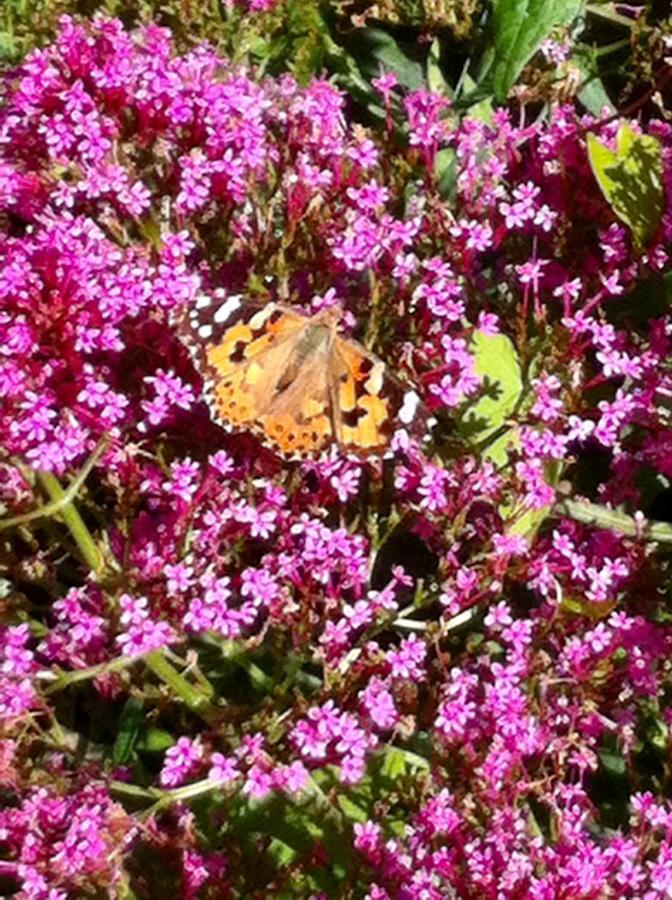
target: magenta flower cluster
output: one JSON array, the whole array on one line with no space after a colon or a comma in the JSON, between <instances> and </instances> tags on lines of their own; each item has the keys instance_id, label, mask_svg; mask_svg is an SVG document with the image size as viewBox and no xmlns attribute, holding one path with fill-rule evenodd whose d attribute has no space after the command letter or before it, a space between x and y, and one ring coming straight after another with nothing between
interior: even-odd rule
<instances>
[{"instance_id":1,"label":"magenta flower cluster","mask_svg":"<svg viewBox=\"0 0 672 900\"><path fill-rule=\"evenodd\" d=\"M0 631L0 780L12 803L0 814L0 872L25 898L69 898L143 882L142 859L167 859L185 897L251 895L250 883L270 897L284 878L331 867L334 850L323 836L290 863L270 854L278 871L261 886L241 848L240 807L277 803L340 823L353 895L371 898L665 898L672 894L672 809L659 776L641 762L643 745L669 755L672 630L669 624L669 573L664 554L647 539L640 514L649 484L671 478L672 318L665 307L638 316L638 304L663 284L672 245L672 124L649 124L662 149L667 204L658 231L642 253L599 191L586 155L587 132L612 142L619 122L598 123L564 105L546 122L515 124L507 111L457 121L446 98L424 90L403 93L390 72L374 82L388 115L378 131L352 122L347 97L326 80L300 87L290 76L260 80L202 46L179 57L167 31L151 26L129 34L115 19L81 25L64 18L56 40L6 76L0 119L0 503L17 524L0 533L10 548L7 626ZM387 459L341 457L290 464L247 434L228 434L211 421L176 323L202 292L288 302L308 313L338 303L352 335L367 341L397 377L413 385L436 420L430 444L400 427ZM121 762L95 748L82 766L68 702L119 708L140 697L148 724L173 738L159 761L140 746ZM470 410L491 389L475 347L507 336L524 373L503 459L469 430ZM625 504L640 534L570 517L553 507L563 483L603 504ZM51 515L30 519L55 477L64 486L100 447L103 453L74 500L80 525ZM598 785L608 759L616 759L629 790L618 823L608 820ZM97 547L101 565L93 567L75 538L83 528ZM450 152L455 184L445 190L439 165ZM276 835L255 833L255 851L266 853ZM148 818L139 796L160 800ZM587 489L585 469L602 467ZM190 799L212 799L195 814Z\"/></svg>"}]
</instances>

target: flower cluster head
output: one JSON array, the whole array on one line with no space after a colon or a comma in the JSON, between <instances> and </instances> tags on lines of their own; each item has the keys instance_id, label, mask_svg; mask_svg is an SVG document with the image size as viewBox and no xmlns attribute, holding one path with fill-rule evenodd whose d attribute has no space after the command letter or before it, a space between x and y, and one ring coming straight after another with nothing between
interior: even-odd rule
<instances>
[{"instance_id":1,"label":"flower cluster head","mask_svg":"<svg viewBox=\"0 0 672 900\"><path fill-rule=\"evenodd\" d=\"M263 852L261 893L293 873L338 866L355 854L357 889L370 898L511 897L599 897L607 883L617 896L657 898L672 891L672 810L655 775L638 782L643 742L658 727L660 751L670 725L669 569L645 534L570 516L554 506L563 481L596 502L640 510L653 484L670 480L672 319L666 307L643 320L636 291L660 288L672 244L672 125L659 120L647 127L660 146L665 203L658 229L642 249L604 198L588 164L586 134L613 145L618 127L558 106L546 121L518 124L502 109L490 121L452 116L447 98L427 90L403 91L390 72L373 81L387 113L385 130L354 123L345 93L328 80L259 77L202 45L178 56L168 31L151 25L129 33L117 19L64 20L53 43L7 74L0 118L0 503L13 521L10 574L18 588L4 598L10 622L0 633L0 777L13 802L0 816L1 870L26 897L70 898L83 889L117 890L129 872L142 883L142 854L164 854L186 892L244 890L251 857ZM292 305L303 314L338 305L345 326L420 395L425 420L435 418L429 445L400 427L385 455L288 462L245 431L227 433L207 414L203 384L180 337L180 323L202 294ZM630 806L604 820L598 794L605 761L616 759ZM110 755L93 751L82 781L68 734L82 727L91 746L114 745ZM290 828L262 840L264 803ZM436 168L442 151L455 160L454 184L445 192ZM564 60L564 46L549 40L542 50L554 63ZM162 797L146 821L133 802ZM61 493L95 455L73 497ZM104 702L112 721L100 725L93 712ZM27 519L44 502L58 506Z\"/></svg>"}]
</instances>

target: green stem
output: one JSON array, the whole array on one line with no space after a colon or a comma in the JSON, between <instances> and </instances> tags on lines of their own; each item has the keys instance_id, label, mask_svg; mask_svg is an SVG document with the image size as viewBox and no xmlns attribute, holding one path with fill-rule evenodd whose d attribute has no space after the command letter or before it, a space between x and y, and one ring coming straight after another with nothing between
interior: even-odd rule
<instances>
[{"instance_id":1,"label":"green stem","mask_svg":"<svg viewBox=\"0 0 672 900\"><path fill-rule=\"evenodd\" d=\"M84 560L93 572L100 574L104 567L103 557L91 534L85 524L73 502L66 499L66 493L56 478L52 473L40 472L38 478L46 492L54 504L60 504L59 515L68 528Z\"/></svg>"},{"instance_id":2,"label":"green stem","mask_svg":"<svg viewBox=\"0 0 672 900\"><path fill-rule=\"evenodd\" d=\"M135 800L160 801L164 793L160 789L152 788L143 788L137 785L114 780L109 783L110 792L115 795Z\"/></svg>"},{"instance_id":3,"label":"green stem","mask_svg":"<svg viewBox=\"0 0 672 900\"><path fill-rule=\"evenodd\" d=\"M275 681L266 674L257 664L252 661L249 651L237 647L234 642L230 642L226 652L226 657L228 662L236 664L245 670L255 689L269 693L273 690L276 685Z\"/></svg>"},{"instance_id":4,"label":"green stem","mask_svg":"<svg viewBox=\"0 0 672 900\"><path fill-rule=\"evenodd\" d=\"M99 549L74 504L74 498L98 460L108 445L108 438L103 438L89 458L77 477L71 483L65 491L52 473L38 472L37 477L51 502L25 514L0 521L0 531L38 518L59 515L67 526L82 556L87 564L95 573L100 574L105 564L102 554Z\"/></svg>"},{"instance_id":5,"label":"green stem","mask_svg":"<svg viewBox=\"0 0 672 900\"><path fill-rule=\"evenodd\" d=\"M426 771L430 769L430 763L425 757L417 753L405 749L399 746L387 743L378 752L383 755L392 753L404 758L408 765L413 768Z\"/></svg>"},{"instance_id":6,"label":"green stem","mask_svg":"<svg viewBox=\"0 0 672 900\"><path fill-rule=\"evenodd\" d=\"M132 656L115 659L110 661L82 669L79 669L65 673L56 677L54 681L46 687L44 691L45 695L57 692L65 689L73 684L92 679L112 672L119 671L129 667L138 661L142 657L138 656Z\"/></svg>"},{"instance_id":7,"label":"green stem","mask_svg":"<svg viewBox=\"0 0 672 900\"><path fill-rule=\"evenodd\" d=\"M216 724L221 718L222 710L210 704L207 697L191 685L168 661L160 651L155 651L148 654L144 659L146 665L159 679L169 686L184 703L201 718L209 724Z\"/></svg>"},{"instance_id":8,"label":"green stem","mask_svg":"<svg viewBox=\"0 0 672 900\"><path fill-rule=\"evenodd\" d=\"M379 336L380 320L381 313L380 308L381 301L380 296L380 288L377 279L373 270L369 270L370 304L370 311L364 339L365 346L370 350L374 347Z\"/></svg>"},{"instance_id":9,"label":"green stem","mask_svg":"<svg viewBox=\"0 0 672 900\"><path fill-rule=\"evenodd\" d=\"M613 53L618 52L625 48L630 46L631 42L628 38L625 38L595 50L595 57L603 57Z\"/></svg>"},{"instance_id":10,"label":"green stem","mask_svg":"<svg viewBox=\"0 0 672 900\"><path fill-rule=\"evenodd\" d=\"M152 787L144 788L138 785L113 780L110 784L110 789L114 794L131 799L152 801L158 807L164 806L174 802L180 802L210 792L221 785L208 779L203 780L174 789L164 789Z\"/></svg>"},{"instance_id":11,"label":"green stem","mask_svg":"<svg viewBox=\"0 0 672 900\"><path fill-rule=\"evenodd\" d=\"M120 658L86 668L62 674L46 687L44 694L55 693L74 684L127 668L142 659L149 669L163 682L168 685L185 704L209 724L213 724L221 720L221 709L209 703L209 697L215 693L209 684L209 696L196 689L170 664L161 651L154 651L148 654Z\"/></svg>"},{"instance_id":12,"label":"green stem","mask_svg":"<svg viewBox=\"0 0 672 900\"><path fill-rule=\"evenodd\" d=\"M576 501L567 499L556 504L554 511L582 523L612 530L630 537L640 537L647 540L665 544L672 543L672 525L660 522L648 523L644 521L640 522L635 518L600 505L582 501Z\"/></svg>"},{"instance_id":13,"label":"green stem","mask_svg":"<svg viewBox=\"0 0 672 900\"><path fill-rule=\"evenodd\" d=\"M159 649L145 655L126 656L93 666L60 675L49 685L45 688L44 694L53 694L81 681L88 681L93 678L97 678L110 672L118 672L131 666L140 660L162 681L169 686L186 705L209 724L217 722L221 717L221 710L209 703L208 697L192 686L168 661Z\"/></svg>"},{"instance_id":14,"label":"green stem","mask_svg":"<svg viewBox=\"0 0 672 900\"><path fill-rule=\"evenodd\" d=\"M78 475L70 484L64 492L56 480L51 476L58 486L60 493L57 497L52 497L52 502L27 513L5 519L0 521L0 531L40 518L53 516L58 513L73 500L94 466L108 445L108 440L103 438L89 458ZM45 473L40 473L39 478Z\"/></svg>"}]
</instances>

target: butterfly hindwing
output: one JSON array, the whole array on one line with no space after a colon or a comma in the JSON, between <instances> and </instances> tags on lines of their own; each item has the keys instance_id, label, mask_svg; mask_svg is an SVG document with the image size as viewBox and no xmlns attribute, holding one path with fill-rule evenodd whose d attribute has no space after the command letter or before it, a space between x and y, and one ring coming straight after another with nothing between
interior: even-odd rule
<instances>
[{"instance_id":1,"label":"butterfly hindwing","mask_svg":"<svg viewBox=\"0 0 672 900\"><path fill-rule=\"evenodd\" d=\"M356 343L337 337L334 343L330 372L336 435L340 446L366 452L372 452L384 448L389 442L393 429L394 398L388 394L392 383L385 378L385 364Z\"/></svg>"},{"instance_id":2,"label":"butterfly hindwing","mask_svg":"<svg viewBox=\"0 0 672 900\"><path fill-rule=\"evenodd\" d=\"M284 390L275 392L270 402L259 417L259 421L266 435L277 449L286 457L305 456L317 456L330 446L334 438L333 421L330 408L331 399L329 391L327 359L325 351L317 351L297 369L293 379Z\"/></svg>"}]
</instances>

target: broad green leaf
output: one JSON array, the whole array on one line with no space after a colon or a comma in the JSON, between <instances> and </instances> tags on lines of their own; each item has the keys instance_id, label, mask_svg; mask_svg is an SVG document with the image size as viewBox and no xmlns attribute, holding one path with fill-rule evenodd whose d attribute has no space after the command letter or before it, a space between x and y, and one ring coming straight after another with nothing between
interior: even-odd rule
<instances>
[{"instance_id":1,"label":"broad green leaf","mask_svg":"<svg viewBox=\"0 0 672 900\"><path fill-rule=\"evenodd\" d=\"M255 62L265 60L270 54L270 46L269 42L265 37L257 36L250 42L248 50L249 54L254 58Z\"/></svg>"},{"instance_id":2,"label":"broad green leaf","mask_svg":"<svg viewBox=\"0 0 672 900\"><path fill-rule=\"evenodd\" d=\"M578 69L580 73L582 84L577 96L582 105L591 113L598 117L607 109L609 114L614 114L616 110L607 93L599 73L599 61L594 49L583 46L574 48L570 61L572 66Z\"/></svg>"},{"instance_id":3,"label":"broad green leaf","mask_svg":"<svg viewBox=\"0 0 672 900\"><path fill-rule=\"evenodd\" d=\"M602 115L606 110L609 115L614 114L616 110L605 89L602 80L597 77L592 77L586 82L578 93L578 99L583 106L591 113L596 116Z\"/></svg>"},{"instance_id":4,"label":"broad green leaf","mask_svg":"<svg viewBox=\"0 0 672 900\"><path fill-rule=\"evenodd\" d=\"M384 118L384 111L380 98L372 87L370 80L364 77L354 57L328 36L325 37L326 59L329 69L333 72L336 83L346 89L355 101L365 107L374 118L380 119Z\"/></svg>"},{"instance_id":5,"label":"broad green leaf","mask_svg":"<svg viewBox=\"0 0 672 900\"><path fill-rule=\"evenodd\" d=\"M486 90L465 71L459 81L455 94L460 97L459 108L464 110L465 117L482 121L491 125L493 113L493 98L492 93Z\"/></svg>"},{"instance_id":6,"label":"broad green leaf","mask_svg":"<svg viewBox=\"0 0 672 900\"><path fill-rule=\"evenodd\" d=\"M390 748L384 754L382 764L380 770L381 775L394 780L405 774L407 766L406 760L403 754L396 748Z\"/></svg>"},{"instance_id":7,"label":"broad green leaf","mask_svg":"<svg viewBox=\"0 0 672 900\"><path fill-rule=\"evenodd\" d=\"M2 31L0 34L0 60L12 60L17 54L17 50L16 43L12 35L7 31Z\"/></svg>"},{"instance_id":8,"label":"broad green leaf","mask_svg":"<svg viewBox=\"0 0 672 900\"><path fill-rule=\"evenodd\" d=\"M610 775L621 776L625 774L626 770L625 760L622 754L618 749L600 749L598 754L601 764Z\"/></svg>"},{"instance_id":9,"label":"broad green leaf","mask_svg":"<svg viewBox=\"0 0 672 900\"><path fill-rule=\"evenodd\" d=\"M401 86L411 91L425 87L424 69L421 63L410 58L389 33L379 28L365 27L355 31L347 46L350 53L358 60L361 71L368 80L379 75L381 70L394 72Z\"/></svg>"},{"instance_id":10,"label":"broad green leaf","mask_svg":"<svg viewBox=\"0 0 672 900\"><path fill-rule=\"evenodd\" d=\"M439 39L435 38L430 47L427 62L427 84L430 90L441 95L452 98L452 91L442 72L440 64L440 51L441 49Z\"/></svg>"},{"instance_id":11,"label":"broad green leaf","mask_svg":"<svg viewBox=\"0 0 672 900\"><path fill-rule=\"evenodd\" d=\"M612 612L614 608L614 602L601 602L599 603L570 595L564 595L561 600L560 607L563 611L595 621L599 621L607 618Z\"/></svg>"},{"instance_id":12,"label":"broad green leaf","mask_svg":"<svg viewBox=\"0 0 672 900\"><path fill-rule=\"evenodd\" d=\"M268 854L273 860L276 866L283 867L288 866L294 862L299 854L295 848L274 837L270 842L268 848Z\"/></svg>"},{"instance_id":13,"label":"broad green leaf","mask_svg":"<svg viewBox=\"0 0 672 900\"><path fill-rule=\"evenodd\" d=\"M510 339L504 334L490 335L477 330L472 337L471 351L475 359L475 372L482 377L483 396L469 408L461 423L462 430L476 443L484 445L483 454L499 465L506 463L506 445L513 438L513 433L497 434L503 427L520 399L523 387L521 368L516 350ZM488 444L490 436L494 442Z\"/></svg>"},{"instance_id":14,"label":"broad green leaf","mask_svg":"<svg viewBox=\"0 0 672 900\"><path fill-rule=\"evenodd\" d=\"M587 144L588 156L592 170L602 192L616 216L629 226L636 249L641 252L659 227L664 205L661 146L657 138L649 135L639 135L626 122L620 126L617 136L617 148L613 150L604 144L593 134L588 135Z\"/></svg>"},{"instance_id":15,"label":"broad green leaf","mask_svg":"<svg viewBox=\"0 0 672 900\"><path fill-rule=\"evenodd\" d=\"M489 73L497 100L503 103L521 71L538 49L541 42L549 36L556 27L569 25L580 13L584 5L583 0L493 0L491 31L494 48L494 57Z\"/></svg>"},{"instance_id":16,"label":"broad green leaf","mask_svg":"<svg viewBox=\"0 0 672 900\"><path fill-rule=\"evenodd\" d=\"M492 124L494 109L493 110L492 98L489 96L486 97L469 107L467 111L467 115L469 118L481 121L488 125Z\"/></svg>"},{"instance_id":17,"label":"broad green leaf","mask_svg":"<svg viewBox=\"0 0 672 900\"><path fill-rule=\"evenodd\" d=\"M321 14L319 3L314 0L290 0L286 5L286 19L288 34L291 42L286 60L289 69L300 84L307 84L311 77L315 76L323 66L326 47L325 38L328 34L328 28Z\"/></svg>"},{"instance_id":18,"label":"broad green leaf","mask_svg":"<svg viewBox=\"0 0 672 900\"><path fill-rule=\"evenodd\" d=\"M138 739L143 720L143 704L141 700L131 697L126 702L121 713L118 732L113 745L112 756L113 765L121 765L127 763L131 758Z\"/></svg>"},{"instance_id":19,"label":"broad green leaf","mask_svg":"<svg viewBox=\"0 0 672 900\"><path fill-rule=\"evenodd\" d=\"M519 517L514 520L511 526L506 529L506 534L511 534L520 535L526 538L529 546L532 542L541 525L551 512L553 505L549 505L542 508L528 510ZM506 509L499 512L505 513Z\"/></svg>"}]
</instances>

